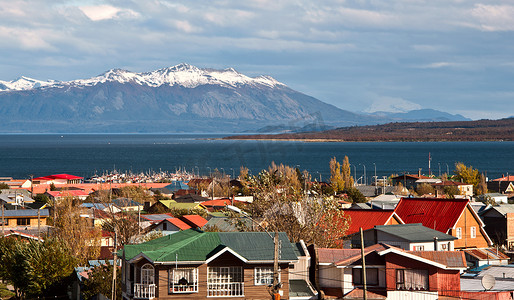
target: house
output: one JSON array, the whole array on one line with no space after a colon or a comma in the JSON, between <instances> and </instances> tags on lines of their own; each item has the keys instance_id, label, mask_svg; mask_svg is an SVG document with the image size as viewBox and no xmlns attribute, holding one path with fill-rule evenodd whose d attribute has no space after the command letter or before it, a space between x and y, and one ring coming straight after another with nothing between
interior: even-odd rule
<instances>
[{"instance_id":1,"label":"house","mask_svg":"<svg viewBox=\"0 0 514 300\"><path fill-rule=\"evenodd\" d=\"M492 242L484 228L484 224L472 207L467 199L449 199L427 198L402 198L396 207L395 212L406 224L415 223L420 223L424 226L453 236L458 238L454 242L455 249L476 248L485 248L491 246Z\"/></svg>"},{"instance_id":2,"label":"house","mask_svg":"<svg viewBox=\"0 0 514 300\"><path fill-rule=\"evenodd\" d=\"M364 254L366 265L367 299L437 299L443 296L458 296L460 291L460 272L467 268L463 252L451 251L407 251L384 244L377 244L364 248ZM363 299L363 273L361 249L333 249L317 248L316 253L318 264L317 278L319 287L326 296L348 299Z\"/></svg>"},{"instance_id":3,"label":"house","mask_svg":"<svg viewBox=\"0 0 514 300\"><path fill-rule=\"evenodd\" d=\"M310 282L309 277L309 272L311 265L315 263L312 259L306 245L303 240L299 240L301 241L292 244L294 250L299 260L290 264L289 269L289 292L290 300L311 299L318 299L318 292L314 288Z\"/></svg>"},{"instance_id":4,"label":"house","mask_svg":"<svg viewBox=\"0 0 514 300\"><path fill-rule=\"evenodd\" d=\"M430 179L430 177L427 177L420 174L416 175L410 174L404 174L399 176L393 177L391 178L392 184L393 186L397 186L401 184L402 186L408 190L415 190L417 186L416 180L417 181L421 179Z\"/></svg>"},{"instance_id":5,"label":"house","mask_svg":"<svg viewBox=\"0 0 514 300\"><path fill-rule=\"evenodd\" d=\"M389 225L404 224L403 220L392 210L383 210L361 209L344 209L344 215L350 218L350 225L346 233L348 235L354 234L359 232L360 228L364 230L370 229L377 225Z\"/></svg>"},{"instance_id":6,"label":"house","mask_svg":"<svg viewBox=\"0 0 514 300\"><path fill-rule=\"evenodd\" d=\"M272 282L274 253L274 240L268 232L206 232L190 229L156 239L145 243L133 245L125 245L122 251L122 293L123 299L205 299L210 298L265 299L269 298L268 285ZM281 284L279 292L285 299L289 299L289 265L299 260L285 233L279 233L279 238L281 245L279 264L279 280Z\"/></svg>"},{"instance_id":7,"label":"house","mask_svg":"<svg viewBox=\"0 0 514 300\"><path fill-rule=\"evenodd\" d=\"M203 228L208 222L206 219L201 216L197 215L183 215L180 219L192 228Z\"/></svg>"},{"instance_id":8,"label":"house","mask_svg":"<svg viewBox=\"0 0 514 300\"><path fill-rule=\"evenodd\" d=\"M425 227L419 223L412 224L407 224L374 226L374 228L363 231L364 246L370 246L378 243L382 243L397 247L405 250L416 251L454 251L454 242L457 238L430 228ZM352 248L360 248L361 244L360 235L357 234L352 236L351 241Z\"/></svg>"},{"instance_id":9,"label":"house","mask_svg":"<svg viewBox=\"0 0 514 300\"><path fill-rule=\"evenodd\" d=\"M168 218L163 220L150 226L147 231L159 231L163 232L164 235L176 233L182 230L185 230L193 228L181 220L177 218L174 218L170 217Z\"/></svg>"},{"instance_id":10,"label":"house","mask_svg":"<svg viewBox=\"0 0 514 300\"><path fill-rule=\"evenodd\" d=\"M436 190L437 195L444 195L445 193L445 188L452 187L456 187L459 191L461 196L468 197L472 197L473 195L473 186L474 185L465 183L453 181L443 181L436 183L432 184L432 185Z\"/></svg>"},{"instance_id":11,"label":"house","mask_svg":"<svg viewBox=\"0 0 514 300\"><path fill-rule=\"evenodd\" d=\"M27 190L9 189L3 189L1 190L0 191L0 204L8 204L18 206L24 206L35 202L30 196L30 195Z\"/></svg>"},{"instance_id":12,"label":"house","mask_svg":"<svg viewBox=\"0 0 514 300\"><path fill-rule=\"evenodd\" d=\"M500 193L505 194L514 193L514 176L512 175L508 175L510 176L506 176L492 180L487 182L487 189L491 191Z\"/></svg>"},{"instance_id":13,"label":"house","mask_svg":"<svg viewBox=\"0 0 514 300\"><path fill-rule=\"evenodd\" d=\"M126 212L133 211L135 212L144 210L143 209L143 204L132 199L128 198L121 197L112 200L113 204L117 207Z\"/></svg>"},{"instance_id":14,"label":"house","mask_svg":"<svg viewBox=\"0 0 514 300\"><path fill-rule=\"evenodd\" d=\"M473 274L466 274L467 276L461 278L461 293L462 299L512 299L512 291L514 291L514 265L499 265L497 266L485 266L477 270L477 272ZM482 283L482 279L487 276L494 278L494 283L491 289L485 292ZM477 297L478 295L482 297Z\"/></svg>"},{"instance_id":15,"label":"house","mask_svg":"<svg viewBox=\"0 0 514 300\"><path fill-rule=\"evenodd\" d=\"M498 206L491 206L487 209L484 210L481 214L482 219L485 224L485 229L487 233L491 238L495 244L500 245L505 247L509 250L514 250L514 204L502 204Z\"/></svg>"},{"instance_id":16,"label":"house","mask_svg":"<svg viewBox=\"0 0 514 300\"><path fill-rule=\"evenodd\" d=\"M487 193L485 194L479 195L475 198L479 201L481 201L485 203L490 203L492 202L496 204L508 204L508 196L507 194L495 193Z\"/></svg>"},{"instance_id":17,"label":"house","mask_svg":"<svg viewBox=\"0 0 514 300\"><path fill-rule=\"evenodd\" d=\"M467 261L473 264L473 267L480 267L486 265L507 265L509 262L509 257L497 249L491 248L484 248L480 249L467 249L463 250L465 253Z\"/></svg>"},{"instance_id":18,"label":"house","mask_svg":"<svg viewBox=\"0 0 514 300\"><path fill-rule=\"evenodd\" d=\"M69 190L52 191L48 191L44 194L48 196L50 200L55 201L59 201L65 198L76 198L83 201L84 200L90 195L85 191L79 189Z\"/></svg>"},{"instance_id":19,"label":"house","mask_svg":"<svg viewBox=\"0 0 514 300\"><path fill-rule=\"evenodd\" d=\"M8 230L13 230L19 233L28 234L34 236L39 236L43 233L47 233L51 227L47 225L47 219L49 216L49 209L17 209L15 210L3 210L0 214L0 230L4 230L4 234Z\"/></svg>"},{"instance_id":20,"label":"house","mask_svg":"<svg viewBox=\"0 0 514 300\"><path fill-rule=\"evenodd\" d=\"M178 203L201 203L206 201L210 199L203 197L199 195L193 194L187 194L182 196L177 197L176 196L174 200Z\"/></svg>"},{"instance_id":21,"label":"house","mask_svg":"<svg viewBox=\"0 0 514 300\"><path fill-rule=\"evenodd\" d=\"M48 185L52 184L56 185L73 184L79 184L83 181L83 177L76 176L68 174L54 174L56 175L51 175L47 176L34 178L32 179L32 183L35 185L44 184L48 184Z\"/></svg>"}]
</instances>

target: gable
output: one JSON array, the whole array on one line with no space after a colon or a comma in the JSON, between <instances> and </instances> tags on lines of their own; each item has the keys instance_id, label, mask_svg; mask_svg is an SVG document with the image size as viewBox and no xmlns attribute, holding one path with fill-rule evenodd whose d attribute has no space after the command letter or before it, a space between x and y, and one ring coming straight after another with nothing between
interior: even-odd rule
<instances>
[{"instance_id":1,"label":"gable","mask_svg":"<svg viewBox=\"0 0 514 300\"><path fill-rule=\"evenodd\" d=\"M461 199L410 198L402 198L395 210L395 212L406 224L415 223L420 223L424 226L444 233L448 233L449 229L453 228L459 219L466 207L469 201Z\"/></svg>"}]
</instances>

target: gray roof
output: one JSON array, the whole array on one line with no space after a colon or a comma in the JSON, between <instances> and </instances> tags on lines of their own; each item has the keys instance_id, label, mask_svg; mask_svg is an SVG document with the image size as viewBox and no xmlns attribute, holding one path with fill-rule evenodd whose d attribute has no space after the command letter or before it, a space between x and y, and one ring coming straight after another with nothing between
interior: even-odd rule
<instances>
[{"instance_id":1,"label":"gray roof","mask_svg":"<svg viewBox=\"0 0 514 300\"><path fill-rule=\"evenodd\" d=\"M514 265L503 265L501 266L490 266L483 269L475 278L471 279L465 278L461 278L461 291L482 291L484 290L481 283L481 279L486 275L492 275L495 279L495 284L491 290L492 291L514 291Z\"/></svg>"},{"instance_id":2,"label":"gray roof","mask_svg":"<svg viewBox=\"0 0 514 300\"><path fill-rule=\"evenodd\" d=\"M315 296L315 294L306 281L301 279L292 279L290 280L289 281L289 292L290 292L289 296L292 297L311 297Z\"/></svg>"},{"instance_id":3,"label":"gray roof","mask_svg":"<svg viewBox=\"0 0 514 300\"><path fill-rule=\"evenodd\" d=\"M301 243L299 242L295 242L297 243L292 243L292 245L296 255L299 257L302 256L306 256L306 255L303 248Z\"/></svg>"},{"instance_id":4,"label":"gray roof","mask_svg":"<svg viewBox=\"0 0 514 300\"><path fill-rule=\"evenodd\" d=\"M165 214L142 214L141 217L147 220L154 221L161 221L169 218L173 218L172 216Z\"/></svg>"},{"instance_id":5,"label":"gray roof","mask_svg":"<svg viewBox=\"0 0 514 300\"><path fill-rule=\"evenodd\" d=\"M225 217L211 217L204 227L209 226L216 226L220 231L225 232L235 232L239 231L236 225L233 225L229 220L229 218ZM240 221L244 222L248 228L251 228L252 224L252 220L245 218L240 218Z\"/></svg>"},{"instance_id":6,"label":"gray roof","mask_svg":"<svg viewBox=\"0 0 514 300\"><path fill-rule=\"evenodd\" d=\"M362 186L354 186L366 197L374 197L376 196L378 192L377 190L378 188L374 186L364 185L360 185Z\"/></svg>"},{"instance_id":7,"label":"gray roof","mask_svg":"<svg viewBox=\"0 0 514 300\"><path fill-rule=\"evenodd\" d=\"M140 203L129 198L115 198L117 199L113 199L112 201L116 206L121 207L141 206L143 206L144 205Z\"/></svg>"},{"instance_id":8,"label":"gray roof","mask_svg":"<svg viewBox=\"0 0 514 300\"><path fill-rule=\"evenodd\" d=\"M7 217L37 217L38 213L38 209L19 209L15 210L5 210L4 212L4 216ZM41 209L40 212L40 216L43 217L48 217L49 215L49 210L47 209Z\"/></svg>"},{"instance_id":9,"label":"gray roof","mask_svg":"<svg viewBox=\"0 0 514 300\"><path fill-rule=\"evenodd\" d=\"M440 241L450 241L458 239L455 237L438 231L424 226L420 223L413 223L411 224L389 225L381 225L373 227L377 230L388 234L393 235L410 242L426 242L433 241L435 237Z\"/></svg>"},{"instance_id":10,"label":"gray roof","mask_svg":"<svg viewBox=\"0 0 514 300\"><path fill-rule=\"evenodd\" d=\"M503 205L494 206L490 209L493 209L500 213L500 214L505 215L508 213L514 213L514 204L501 204Z\"/></svg>"}]
</instances>

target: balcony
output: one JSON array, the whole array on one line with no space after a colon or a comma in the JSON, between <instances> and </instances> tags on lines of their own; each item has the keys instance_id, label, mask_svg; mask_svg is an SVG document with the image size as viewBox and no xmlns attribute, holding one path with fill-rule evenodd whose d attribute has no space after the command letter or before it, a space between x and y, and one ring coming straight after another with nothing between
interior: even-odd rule
<instances>
[{"instance_id":1,"label":"balcony","mask_svg":"<svg viewBox=\"0 0 514 300\"><path fill-rule=\"evenodd\" d=\"M155 298L155 284L146 284L134 283L134 299L151 299Z\"/></svg>"},{"instance_id":2,"label":"balcony","mask_svg":"<svg viewBox=\"0 0 514 300\"><path fill-rule=\"evenodd\" d=\"M208 283L208 297L240 297L244 296L244 282L228 282L226 283Z\"/></svg>"}]
</instances>

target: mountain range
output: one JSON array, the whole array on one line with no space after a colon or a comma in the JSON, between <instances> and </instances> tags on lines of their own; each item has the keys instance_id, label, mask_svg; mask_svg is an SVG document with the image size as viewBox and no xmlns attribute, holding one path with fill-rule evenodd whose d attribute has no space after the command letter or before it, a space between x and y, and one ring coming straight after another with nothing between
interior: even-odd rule
<instances>
[{"instance_id":1,"label":"mountain range","mask_svg":"<svg viewBox=\"0 0 514 300\"><path fill-rule=\"evenodd\" d=\"M461 116L430 110L401 114L380 113L364 115L344 110L292 89L269 76L248 77L231 68L222 70L203 69L187 64L180 64L175 66L148 72L137 73L119 69L113 69L95 77L69 81L43 81L24 77L11 81L0 81L0 113L1 123L0 132L46 133L57 132L95 133L176 132L231 132L258 131L263 128L281 128L284 132L291 128L325 129L333 127L365 125L417 119L426 121L466 119Z\"/></svg>"}]
</instances>

